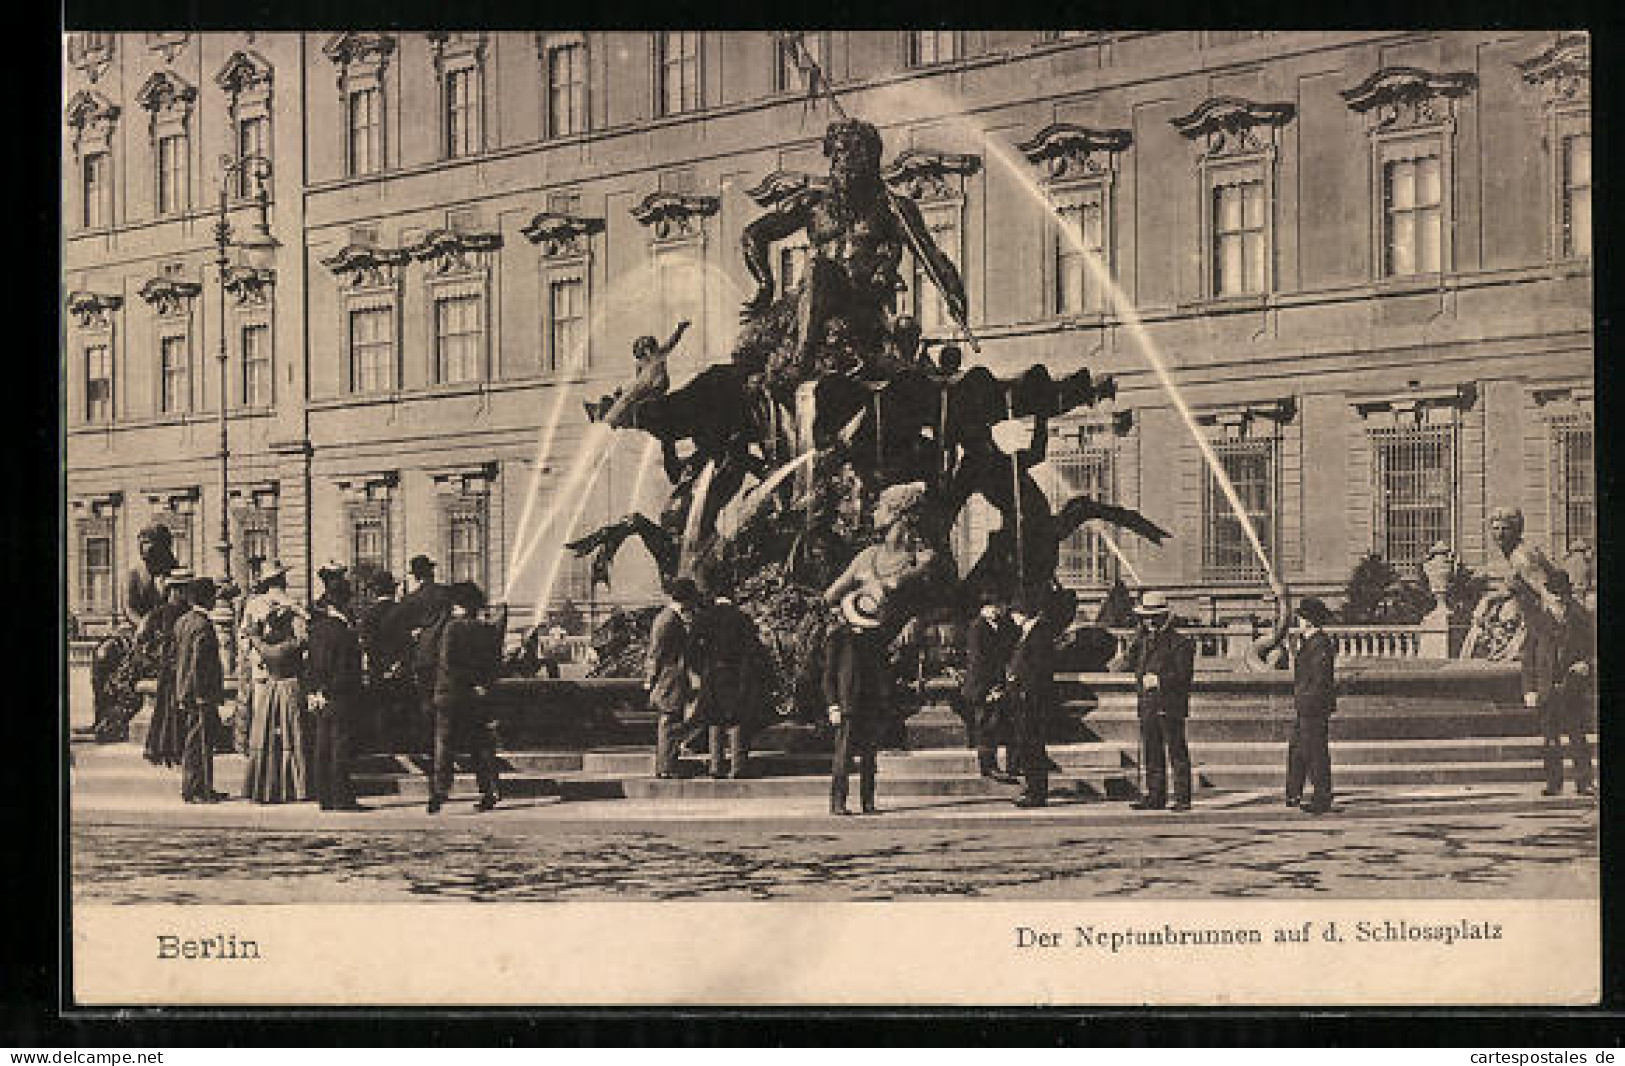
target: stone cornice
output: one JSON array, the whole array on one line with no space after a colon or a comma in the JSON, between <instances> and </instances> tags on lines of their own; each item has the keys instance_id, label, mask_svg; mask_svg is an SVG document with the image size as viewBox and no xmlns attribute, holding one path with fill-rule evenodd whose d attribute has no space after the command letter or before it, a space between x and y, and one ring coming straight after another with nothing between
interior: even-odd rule
<instances>
[{"instance_id":1,"label":"stone cornice","mask_svg":"<svg viewBox=\"0 0 1625 1066\"><path fill-rule=\"evenodd\" d=\"M541 211L521 228L521 233L533 244L538 245L546 256L584 253L589 238L606 227L603 219L571 215L550 211Z\"/></svg>"},{"instance_id":2,"label":"stone cornice","mask_svg":"<svg viewBox=\"0 0 1625 1066\"><path fill-rule=\"evenodd\" d=\"M261 56L251 50L238 50L230 56L214 77L215 84L228 93L239 94L245 91L262 88L268 89L273 81L274 71L270 64Z\"/></svg>"},{"instance_id":3,"label":"stone cornice","mask_svg":"<svg viewBox=\"0 0 1625 1066\"><path fill-rule=\"evenodd\" d=\"M138 294L151 305L164 317L183 312L187 303L201 292L202 284L168 276L160 275L151 278L143 284Z\"/></svg>"},{"instance_id":4,"label":"stone cornice","mask_svg":"<svg viewBox=\"0 0 1625 1066\"><path fill-rule=\"evenodd\" d=\"M744 191L755 203L764 208L773 208L806 191L824 191L828 186L827 180L802 172L779 170L767 175L760 183Z\"/></svg>"},{"instance_id":5,"label":"stone cornice","mask_svg":"<svg viewBox=\"0 0 1625 1066\"><path fill-rule=\"evenodd\" d=\"M1362 113L1375 108L1383 108L1423 99L1460 97L1473 90L1477 83L1476 76L1467 72L1437 74L1413 67L1396 66L1380 69L1352 88L1339 93L1351 109Z\"/></svg>"},{"instance_id":6,"label":"stone cornice","mask_svg":"<svg viewBox=\"0 0 1625 1066\"><path fill-rule=\"evenodd\" d=\"M1100 174L1110 170L1112 156L1127 149L1132 141L1131 131L1121 129L1095 129L1069 123L1054 123L1041 130L1030 139L1016 146L1032 164L1045 167L1050 177L1055 179Z\"/></svg>"},{"instance_id":7,"label":"stone cornice","mask_svg":"<svg viewBox=\"0 0 1625 1066\"><path fill-rule=\"evenodd\" d=\"M111 34L74 33L69 35L67 52L69 64L80 70L93 83L97 82L111 63L113 54L115 37ZM94 38L95 44L89 43Z\"/></svg>"},{"instance_id":8,"label":"stone cornice","mask_svg":"<svg viewBox=\"0 0 1625 1066\"><path fill-rule=\"evenodd\" d=\"M959 191L951 186L949 176L968 177L981 169L981 158L972 154L948 153L929 150L909 149L895 158L891 164L882 170L882 178L896 191L913 199L936 199L957 195Z\"/></svg>"},{"instance_id":9,"label":"stone cornice","mask_svg":"<svg viewBox=\"0 0 1625 1066\"><path fill-rule=\"evenodd\" d=\"M630 209L630 213L640 224L652 228L657 238L668 239L693 235L699 219L715 214L720 208L720 199L712 196L657 191L648 195L638 204Z\"/></svg>"},{"instance_id":10,"label":"stone cornice","mask_svg":"<svg viewBox=\"0 0 1625 1066\"><path fill-rule=\"evenodd\" d=\"M1589 35L1582 33L1566 33L1559 36L1546 50L1516 65L1526 82L1543 86L1554 99L1571 99L1590 95L1590 60Z\"/></svg>"},{"instance_id":11,"label":"stone cornice","mask_svg":"<svg viewBox=\"0 0 1625 1066\"><path fill-rule=\"evenodd\" d=\"M108 313L122 307L124 301L122 296L114 294L103 294L80 290L68 294L66 305L69 314L73 316L80 328L89 329L104 329L110 326Z\"/></svg>"}]
</instances>

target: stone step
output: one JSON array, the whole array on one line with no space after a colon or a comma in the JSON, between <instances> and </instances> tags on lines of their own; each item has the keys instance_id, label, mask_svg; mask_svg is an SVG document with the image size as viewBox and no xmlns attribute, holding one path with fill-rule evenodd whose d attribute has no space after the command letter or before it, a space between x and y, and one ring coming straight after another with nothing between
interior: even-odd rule
<instances>
[{"instance_id":1,"label":"stone step","mask_svg":"<svg viewBox=\"0 0 1625 1066\"><path fill-rule=\"evenodd\" d=\"M650 778L626 779L623 783L628 798L689 800L828 796L831 781L827 775L738 780L714 780L707 778L665 780ZM1013 797L1020 793L1020 785L1004 784L975 776L917 776L889 775L881 771L877 776L877 795L882 801L891 797ZM1131 797L1134 787L1132 779L1124 774L1103 772L1095 774L1063 773L1050 777L1051 793L1103 800ZM857 779L854 773L850 786L852 796L850 807L857 808Z\"/></svg>"},{"instance_id":2,"label":"stone step","mask_svg":"<svg viewBox=\"0 0 1625 1066\"><path fill-rule=\"evenodd\" d=\"M1382 763L1339 766L1334 752L1333 761L1333 788L1360 787L1446 785L1482 785L1539 782L1545 779L1542 762L1523 760L1486 762L1410 763ZM1239 765L1205 764L1198 761L1193 772L1204 786L1227 790L1282 789L1286 771L1283 763L1272 765Z\"/></svg>"},{"instance_id":3,"label":"stone step","mask_svg":"<svg viewBox=\"0 0 1625 1066\"><path fill-rule=\"evenodd\" d=\"M1443 740L1539 737L1541 729L1537 714L1521 709L1464 714L1457 710L1410 709L1384 713L1344 714L1341 709L1331 719L1332 740L1388 741ZM1191 743L1238 741L1270 741L1285 743L1290 735L1293 719L1290 714L1262 713L1255 709L1208 709L1187 719L1187 736ZM1124 744L1138 744L1139 720L1133 709L1106 708L1088 715L1084 723L1090 733L1099 740Z\"/></svg>"},{"instance_id":4,"label":"stone step","mask_svg":"<svg viewBox=\"0 0 1625 1066\"><path fill-rule=\"evenodd\" d=\"M1330 746L1334 767L1381 763L1408 764L1471 762L1485 763L1540 760L1543 742L1537 737L1511 738L1406 740L1334 740ZM1191 744L1194 758L1208 765L1263 765L1275 760L1285 760L1286 741L1204 741ZM1138 757L1138 748L1124 752L1132 760ZM1594 757L1597 739L1593 734L1589 743Z\"/></svg>"}]
</instances>

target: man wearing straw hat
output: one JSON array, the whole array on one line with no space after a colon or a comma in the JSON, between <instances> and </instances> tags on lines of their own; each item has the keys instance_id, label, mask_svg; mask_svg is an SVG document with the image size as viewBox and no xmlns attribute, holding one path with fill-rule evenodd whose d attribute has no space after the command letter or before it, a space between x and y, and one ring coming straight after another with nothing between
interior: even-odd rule
<instances>
[{"instance_id":1,"label":"man wearing straw hat","mask_svg":"<svg viewBox=\"0 0 1625 1066\"><path fill-rule=\"evenodd\" d=\"M1138 621L1138 630L1123 653L1114 660L1113 668L1130 668L1136 676L1137 705L1146 782L1144 794L1130 804L1135 810L1159 810L1168 807L1169 763L1174 776L1172 810L1183 811L1191 808L1192 770L1185 732L1190 687L1194 669L1195 648L1192 640L1174 628L1171 610L1164 592L1146 591L1134 611Z\"/></svg>"}]
</instances>

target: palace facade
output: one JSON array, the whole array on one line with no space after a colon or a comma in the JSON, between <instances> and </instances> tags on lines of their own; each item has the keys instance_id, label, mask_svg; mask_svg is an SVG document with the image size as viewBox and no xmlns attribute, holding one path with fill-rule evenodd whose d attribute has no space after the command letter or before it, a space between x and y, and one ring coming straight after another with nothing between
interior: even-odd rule
<instances>
[{"instance_id":1,"label":"palace facade","mask_svg":"<svg viewBox=\"0 0 1625 1066\"><path fill-rule=\"evenodd\" d=\"M183 561L217 574L221 505L218 417L223 369L230 436L226 501L234 556L280 556L308 591L312 568L330 558L402 571L420 551L440 560L442 577L478 580L527 620L542 600L605 606L654 598L654 568L634 546L616 563L612 590L589 590L584 566L558 558L557 544L635 508L654 514L669 486L644 436L588 434L582 407L630 376L632 340L693 321L672 362L674 383L728 353L749 282L738 248L742 226L825 166L819 147L828 114L773 34L690 32L69 34L63 143L69 608L87 622L114 615L140 527L155 518L175 530ZM1043 361L1059 374L1084 362L1119 381L1116 403L1054 425L1044 475L1060 496L1087 490L1139 509L1175 534L1165 546L1080 532L1063 553L1063 579L1095 595L1116 575L1168 591L1193 616L1259 611L1265 573L1195 442L1198 433L1227 472L1272 562L1295 590L1334 593L1370 551L1411 569L1440 541L1471 567L1485 566L1487 511L1522 506L1530 538L1559 556L1594 537L1589 49L1584 34L1500 31L1428 33L873 31L805 34L848 111L881 127L892 188L914 199L966 282L981 361L1006 374ZM268 156L275 271L217 273L213 240L222 157ZM904 299L933 336L953 333L929 284L909 268ZM239 235L254 219L250 182L228 182L225 207ZM782 282L793 285L806 249L791 240L774 257ZM986 513L963 522L961 553L986 534ZM1111 282L1086 266L1084 248L1100 256Z\"/></svg>"}]
</instances>

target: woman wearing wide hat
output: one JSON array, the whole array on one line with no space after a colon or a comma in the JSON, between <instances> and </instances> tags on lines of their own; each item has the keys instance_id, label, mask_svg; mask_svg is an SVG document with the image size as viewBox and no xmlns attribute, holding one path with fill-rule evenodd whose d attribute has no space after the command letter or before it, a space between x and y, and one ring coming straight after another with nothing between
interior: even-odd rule
<instances>
[{"instance_id":1,"label":"woman wearing wide hat","mask_svg":"<svg viewBox=\"0 0 1625 1066\"><path fill-rule=\"evenodd\" d=\"M306 642L298 608L290 604L274 603L263 623L250 638L250 644L263 664L268 679L259 694L250 726L248 764L244 788L247 797L259 803L299 802L312 798L314 784L310 768L311 736L307 736L308 724L303 676Z\"/></svg>"}]
</instances>

